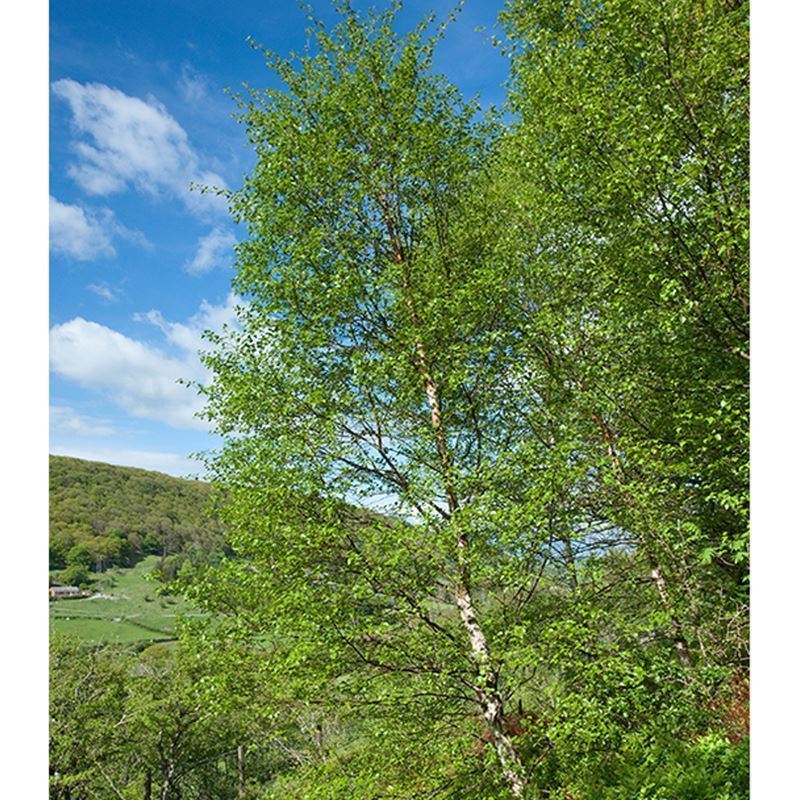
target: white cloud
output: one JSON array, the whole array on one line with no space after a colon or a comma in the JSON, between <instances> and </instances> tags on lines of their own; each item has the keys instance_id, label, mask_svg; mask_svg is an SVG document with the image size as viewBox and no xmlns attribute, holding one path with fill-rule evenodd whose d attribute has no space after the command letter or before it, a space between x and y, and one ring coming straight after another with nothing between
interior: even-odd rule
<instances>
[{"instance_id":1,"label":"white cloud","mask_svg":"<svg viewBox=\"0 0 800 800\"><path fill-rule=\"evenodd\" d=\"M113 238L120 238L146 248L152 248L151 244L140 231L128 229L118 222L113 212L106 208L89 209L80 205L65 204L50 195L49 205L50 249L77 260L92 261L102 257L114 257L116 253L113 243Z\"/></svg>"},{"instance_id":2,"label":"white cloud","mask_svg":"<svg viewBox=\"0 0 800 800\"><path fill-rule=\"evenodd\" d=\"M101 448L67 447L57 445L50 447L50 452L55 455L69 456L82 459L163 472L179 477L200 475L204 472L202 464L178 453L140 450L129 450L110 448Z\"/></svg>"},{"instance_id":3,"label":"white cloud","mask_svg":"<svg viewBox=\"0 0 800 800\"><path fill-rule=\"evenodd\" d=\"M115 253L110 234L98 218L88 213L80 206L63 204L51 196L49 211L50 245L51 250L81 261L91 261L103 257L113 257Z\"/></svg>"},{"instance_id":4,"label":"white cloud","mask_svg":"<svg viewBox=\"0 0 800 800\"><path fill-rule=\"evenodd\" d=\"M114 291L111 288L104 284L97 284L93 283L86 286L87 289L102 298L110 302L116 302L118 298Z\"/></svg>"},{"instance_id":5,"label":"white cloud","mask_svg":"<svg viewBox=\"0 0 800 800\"><path fill-rule=\"evenodd\" d=\"M169 357L158 350L97 323L79 317L50 329L51 367L56 374L73 381L88 389L102 392L133 416L160 420L174 427L203 429L204 425L193 417L202 406L194 391L176 382L181 378L191 379L199 377L197 367L188 361Z\"/></svg>"},{"instance_id":6,"label":"white cloud","mask_svg":"<svg viewBox=\"0 0 800 800\"><path fill-rule=\"evenodd\" d=\"M224 324L235 324L236 297L231 294L223 305L215 306L204 301L196 314L185 323L169 322L156 310L135 317L139 320L149 322L160 329L167 343L180 351L178 356L168 355L159 348L124 335L103 325L78 317L52 328L50 332L51 369L60 376L108 397L132 416L157 420L176 428L207 429L206 423L195 416L202 408L203 402L194 389L181 384L178 380L203 381L209 378L196 353L204 347L202 332L206 329L220 330Z\"/></svg>"},{"instance_id":7,"label":"white cloud","mask_svg":"<svg viewBox=\"0 0 800 800\"><path fill-rule=\"evenodd\" d=\"M196 251L192 259L184 266L191 275L199 275L204 274L218 267L230 268L233 258L233 248L237 243L236 238L232 232L218 225L207 235L199 239Z\"/></svg>"},{"instance_id":8,"label":"white cloud","mask_svg":"<svg viewBox=\"0 0 800 800\"><path fill-rule=\"evenodd\" d=\"M232 327L237 324L236 307L242 303L235 294L230 293L223 304L215 306L203 300L197 313L191 317L187 323L177 323L166 321L160 311L154 310L133 316L135 320L148 322L162 330L168 342L183 350L187 355L193 355L206 348L207 343L202 337L203 331L210 330L220 332L225 326Z\"/></svg>"},{"instance_id":9,"label":"white cloud","mask_svg":"<svg viewBox=\"0 0 800 800\"><path fill-rule=\"evenodd\" d=\"M78 414L75 410L69 407L50 406L50 431L87 436L108 436L116 434L114 428L105 420L99 420Z\"/></svg>"},{"instance_id":10,"label":"white cloud","mask_svg":"<svg viewBox=\"0 0 800 800\"><path fill-rule=\"evenodd\" d=\"M153 195L179 197L191 211L225 210L225 202L220 198L188 191L190 183L226 188L222 176L200 167L200 159L183 128L154 97L142 100L100 83L81 84L71 79L62 79L52 84L53 92L68 103L73 115L73 128L80 138L72 143L78 158L68 169L69 175L89 194L104 196L130 188Z\"/></svg>"}]
</instances>

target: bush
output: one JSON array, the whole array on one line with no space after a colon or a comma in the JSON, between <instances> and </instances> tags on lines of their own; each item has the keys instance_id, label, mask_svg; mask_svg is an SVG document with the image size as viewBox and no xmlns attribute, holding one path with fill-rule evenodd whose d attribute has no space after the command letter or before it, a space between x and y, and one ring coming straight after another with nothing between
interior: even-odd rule
<instances>
[{"instance_id":1,"label":"bush","mask_svg":"<svg viewBox=\"0 0 800 800\"><path fill-rule=\"evenodd\" d=\"M75 567L82 566L88 569L94 561L94 557L89 548L82 544L79 544L72 547L67 554L66 560L68 567Z\"/></svg>"},{"instance_id":2,"label":"bush","mask_svg":"<svg viewBox=\"0 0 800 800\"><path fill-rule=\"evenodd\" d=\"M615 768L601 777L597 775L580 788L580 796L588 800L747 800L749 796L749 739L734 745L720 734L710 734L691 744L677 743L645 748L636 753L622 754Z\"/></svg>"},{"instance_id":3,"label":"bush","mask_svg":"<svg viewBox=\"0 0 800 800\"><path fill-rule=\"evenodd\" d=\"M82 564L72 564L59 573L59 579L63 584L79 586L81 588L88 588L91 584L91 575L88 568Z\"/></svg>"}]
</instances>

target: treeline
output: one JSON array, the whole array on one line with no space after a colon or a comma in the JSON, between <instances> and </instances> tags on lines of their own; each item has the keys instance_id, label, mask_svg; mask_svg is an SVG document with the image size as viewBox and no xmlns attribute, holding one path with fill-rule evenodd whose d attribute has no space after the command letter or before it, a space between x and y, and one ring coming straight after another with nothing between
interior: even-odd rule
<instances>
[{"instance_id":1,"label":"treeline","mask_svg":"<svg viewBox=\"0 0 800 800\"><path fill-rule=\"evenodd\" d=\"M159 554L171 578L176 562L190 554L206 554L224 547L223 529L212 508L212 487L207 483L176 478L161 473L59 456L50 456L50 521L50 570L60 570L63 583L85 584L93 574L114 566L128 567L147 554Z\"/></svg>"}]
</instances>

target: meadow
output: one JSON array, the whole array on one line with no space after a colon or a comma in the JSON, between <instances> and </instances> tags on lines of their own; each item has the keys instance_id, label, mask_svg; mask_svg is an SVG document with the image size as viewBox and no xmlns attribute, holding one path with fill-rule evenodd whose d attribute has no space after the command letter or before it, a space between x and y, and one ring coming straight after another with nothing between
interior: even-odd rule
<instances>
[{"instance_id":1,"label":"meadow","mask_svg":"<svg viewBox=\"0 0 800 800\"><path fill-rule=\"evenodd\" d=\"M115 568L102 573L96 583L97 593L106 596L54 601L50 603L50 633L72 634L87 642L106 643L144 643L169 641L175 637L175 627L178 617L191 612L184 599L157 593L160 584L148 577L159 561L158 556L150 555L131 568Z\"/></svg>"}]
</instances>

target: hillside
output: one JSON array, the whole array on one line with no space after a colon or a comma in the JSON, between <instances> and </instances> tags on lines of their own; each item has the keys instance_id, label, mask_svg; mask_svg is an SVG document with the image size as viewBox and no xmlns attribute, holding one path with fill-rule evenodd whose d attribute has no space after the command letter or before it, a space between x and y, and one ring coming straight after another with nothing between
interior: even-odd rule
<instances>
[{"instance_id":1,"label":"hillside","mask_svg":"<svg viewBox=\"0 0 800 800\"><path fill-rule=\"evenodd\" d=\"M223 547L222 528L210 512L213 487L201 481L181 479L156 472L59 456L50 456L50 570L74 569L76 576L66 576L76 582L81 570L102 571L111 566L130 566L149 553L166 556L193 551L207 553Z\"/></svg>"}]
</instances>

